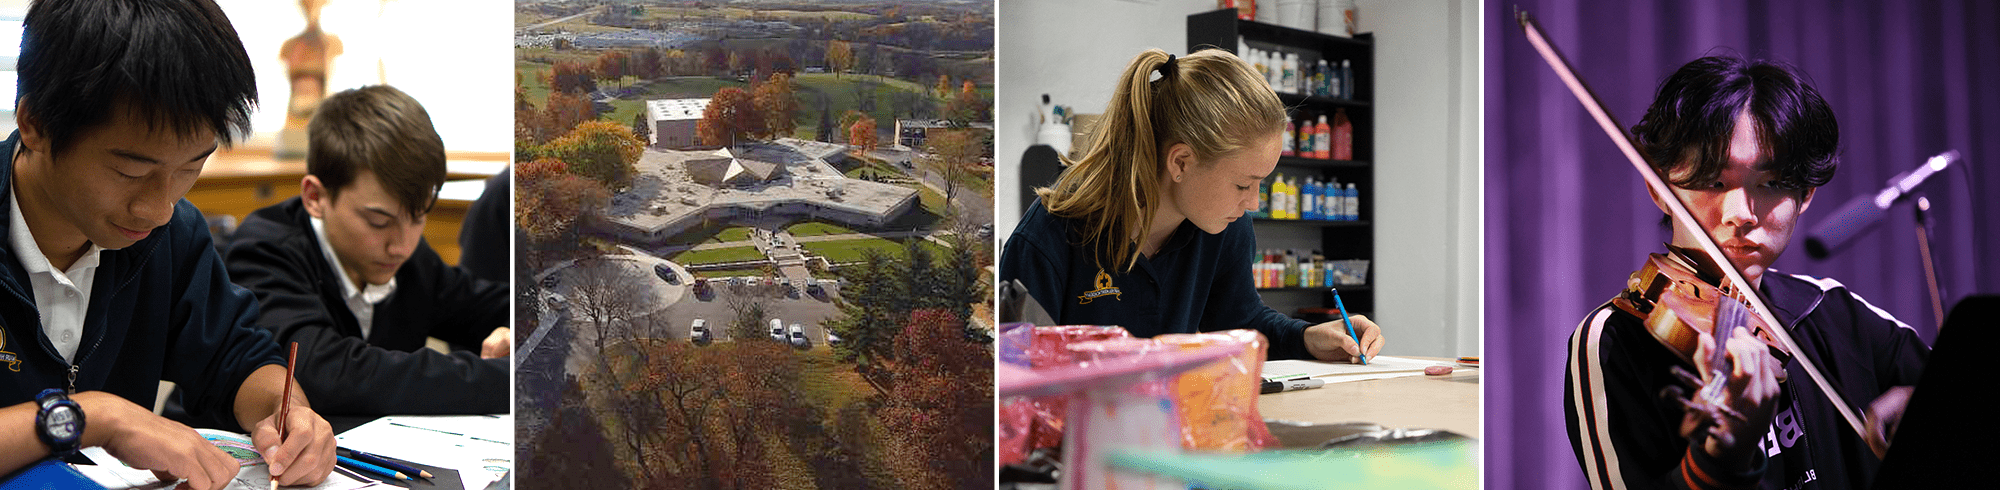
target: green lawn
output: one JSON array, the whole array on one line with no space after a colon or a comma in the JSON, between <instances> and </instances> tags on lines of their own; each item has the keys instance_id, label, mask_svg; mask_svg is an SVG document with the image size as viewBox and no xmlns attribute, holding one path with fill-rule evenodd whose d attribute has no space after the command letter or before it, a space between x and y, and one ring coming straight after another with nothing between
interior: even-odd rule
<instances>
[{"instance_id":1,"label":"green lawn","mask_svg":"<svg viewBox=\"0 0 2000 490\"><path fill-rule=\"evenodd\" d=\"M709 223L703 226L684 231L667 239L664 243L685 244L690 245L744 241L749 240L752 228L740 226L727 226L717 223Z\"/></svg>"},{"instance_id":2,"label":"green lawn","mask_svg":"<svg viewBox=\"0 0 2000 490\"><path fill-rule=\"evenodd\" d=\"M718 249L686 251L675 254L667 259L683 264L707 264L764 259L764 255L753 247L744 246L742 247L730 247Z\"/></svg>"},{"instance_id":3,"label":"green lawn","mask_svg":"<svg viewBox=\"0 0 2000 490\"><path fill-rule=\"evenodd\" d=\"M901 243L887 239L874 238L816 242L807 242L800 245L817 255L822 256L835 263L857 261L862 260L863 250L874 249L886 254L900 254L903 247ZM926 240L921 246L931 249L932 253L940 256L946 251L943 247Z\"/></svg>"},{"instance_id":4,"label":"green lawn","mask_svg":"<svg viewBox=\"0 0 2000 490\"><path fill-rule=\"evenodd\" d=\"M739 226L724 229L714 235L713 240L717 242L727 242L746 241L750 240L752 228Z\"/></svg>"},{"instance_id":5,"label":"green lawn","mask_svg":"<svg viewBox=\"0 0 2000 490\"><path fill-rule=\"evenodd\" d=\"M850 234L857 232L853 230L836 224L816 221L808 221L791 225L787 229L793 236L798 237Z\"/></svg>"}]
</instances>

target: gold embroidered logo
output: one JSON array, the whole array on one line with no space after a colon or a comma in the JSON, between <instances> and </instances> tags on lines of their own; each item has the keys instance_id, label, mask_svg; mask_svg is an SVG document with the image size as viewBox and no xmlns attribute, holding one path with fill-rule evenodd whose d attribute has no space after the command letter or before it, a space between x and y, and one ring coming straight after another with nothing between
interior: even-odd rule
<instances>
[{"instance_id":1,"label":"gold embroidered logo","mask_svg":"<svg viewBox=\"0 0 2000 490\"><path fill-rule=\"evenodd\" d=\"M1110 275L1103 270L1101 268L1094 280L1094 285L1096 289L1089 291L1079 296L1079 305L1089 304L1094 300L1106 296L1113 296L1117 299L1122 301L1122 291L1114 286Z\"/></svg>"},{"instance_id":2,"label":"gold embroidered logo","mask_svg":"<svg viewBox=\"0 0 2000 490\"><path fill-rule=\"evenodd\" d=\"M0 364L5 364L12 372L20 372L20 360L16 354L5 350L6 344L6 337L4 332L0 332Z\"/></svg>"}]
</instances>

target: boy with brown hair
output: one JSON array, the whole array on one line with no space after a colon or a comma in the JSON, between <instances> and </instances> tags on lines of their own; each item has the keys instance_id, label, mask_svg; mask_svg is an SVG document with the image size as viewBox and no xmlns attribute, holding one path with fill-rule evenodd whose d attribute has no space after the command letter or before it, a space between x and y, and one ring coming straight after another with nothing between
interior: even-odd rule
<instances>
[{"instance_id":1,"label":"boy with brown hair","mask_svg":"<svg viewBox=\"0 0 2000 490\"><path fill-rule=\"evenodd\" d=\"M324 413L367 415L429 413L501 413L509 410L507 286L473 278L462 269L448 266L422 239L423 229L446 175L444 147L421 104L394 87L379 85L340 92L323 101L308 128L307 176L302 179L300 196L250 214L231 240L226 256L231 278L257 295L263 306L258 325L273 331L281 341L299 341L301 363L315 368L299 373L299 382ZM456 348L449 355L424 348L426 336L442 339Z\"/></svg>"}]
</instances>

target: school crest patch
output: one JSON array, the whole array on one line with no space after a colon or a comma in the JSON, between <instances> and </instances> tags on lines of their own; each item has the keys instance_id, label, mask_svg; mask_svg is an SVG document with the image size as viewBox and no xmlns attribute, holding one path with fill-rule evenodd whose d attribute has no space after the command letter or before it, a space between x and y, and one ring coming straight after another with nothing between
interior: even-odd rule
<instances>
[{"instance_id":1,"label":"school crest patch","mask_svg":"<svg viewBox=\"0 0 2000 490\"><path fill-rule=\"evenodd\" d=\"M1079 296L1079 305L1089 304L1095 300L1107 296L1113 296L1113 299L1122 300L1122 293L1119 288L1114 286L1111 276L1101 268L1094 280L1095 289L1086 292Z\"/></svg>"},{"instance_id":2,"label":"school crest patch","mask_svg":"<svg viewBox=\"0 0 2000 490\"><path fill-rule=\"evenodd\" d=\"M5 365L9 371L20 372L20 360L16 354L6 350L6 336L4 332L0 332L0 365Z\"/></svg>"}]
</instances>

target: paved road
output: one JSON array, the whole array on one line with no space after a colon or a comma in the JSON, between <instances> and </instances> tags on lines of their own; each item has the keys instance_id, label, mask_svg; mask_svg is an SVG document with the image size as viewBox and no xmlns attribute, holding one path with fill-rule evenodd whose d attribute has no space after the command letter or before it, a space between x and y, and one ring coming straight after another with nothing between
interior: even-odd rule
<instances>
[{"instance_id":1,"label":"paved road","mask_svg":"<svg viewBox=\"0 0 2000 490\"><path fill-rule=\"evenodd\" d=\"M601 6L588 8L577 14L548 21L524 27L519 30L525 31L534 31L548 26L557 24L584 17L595 13L603 7Z\"/></svg>"}]
</instances>

